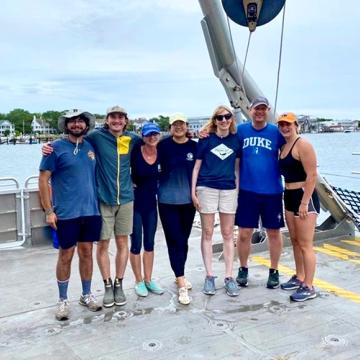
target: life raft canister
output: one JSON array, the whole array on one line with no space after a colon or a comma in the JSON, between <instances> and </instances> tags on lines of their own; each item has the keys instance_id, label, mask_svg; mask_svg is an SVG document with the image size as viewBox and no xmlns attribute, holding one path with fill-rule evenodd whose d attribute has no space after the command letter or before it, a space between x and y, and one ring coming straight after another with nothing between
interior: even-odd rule
<instances>
[{"instance_id":1,"label":"life raft canister","mask_svg":"<svg viewBox=\"0 0 360 360\"><path fill-rule=\"evenodd\" d=\"M265 24L269 22L275 18L281 10L285 3L285 0L242 0L244 1L236 0L222 0L222 4L227 16L239 25L248 27L251 32L255 30L256 26L260 26Z\"/></svg>"}]
</instances>

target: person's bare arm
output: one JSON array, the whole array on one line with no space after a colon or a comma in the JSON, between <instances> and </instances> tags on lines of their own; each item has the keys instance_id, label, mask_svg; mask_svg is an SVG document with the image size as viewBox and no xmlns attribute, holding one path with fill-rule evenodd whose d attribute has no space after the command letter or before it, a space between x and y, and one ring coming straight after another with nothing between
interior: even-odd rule
<instances>
[{"instance_id":1,"label":"person's bare arm","mask_svg":"<svg viewBox=\"0 0 360 360\"><path fill-rule=\"evenodd\" d=\"M202 163L202 161L201 159L197 159L195 162L195 163L192 174L192 181L191 194L193 203L196 209L196 210L200 211L200 205L196 192L196 185L200 168Z\"/></svg>"},{"instance_id":2,"label":"person's bare arm","mask_svg":"<svg viewBox=\"0 0 360 360\"><path fill-rule=\"evenodd\" d=\"M306 174L306 178L304 188L304 192L299 209L299 213L300 217L306 216L309 202L311 198L313 192L315 188L317 176L317 165L316 154L314 149L312 145L305 139L301 139L298 143L297 149L299 154L300 160L304 168Z\"/></svg>"},{"instance_id":3,"label":"person's bare arm","mask_svg":"<svg viewBox=\"0 0 360 360\"><path fill-rule=\"evenodd\" d=\"M56 224L57 220L57 218L52 206L52 202L50 196L51 190L50 192L49 180L51 176L51 172L47 170L45 171L40 171L39 178L39 187L40 197L41 203L44 209L46 217L46 223L56 230L57 228Z\"/></svg>"}]
</instances>

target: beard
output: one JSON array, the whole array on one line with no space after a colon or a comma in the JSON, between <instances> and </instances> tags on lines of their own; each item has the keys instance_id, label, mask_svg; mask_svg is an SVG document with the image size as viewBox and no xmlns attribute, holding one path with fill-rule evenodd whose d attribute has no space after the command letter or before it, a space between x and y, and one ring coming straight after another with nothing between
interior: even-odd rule
<instances>
[{"instance_id":1,"label":"beard","mask_svg":"<svg viewBox=\"0 0 360 360\"><path fill-rule=\"evenodd\" d=\"M82 136L86 134L87 130L88 130L87 127L86 128L80 131L78 130L74 130L68 129L68 133L75 137L77 137L77 138Z\"/></svg>"}]
</instances>

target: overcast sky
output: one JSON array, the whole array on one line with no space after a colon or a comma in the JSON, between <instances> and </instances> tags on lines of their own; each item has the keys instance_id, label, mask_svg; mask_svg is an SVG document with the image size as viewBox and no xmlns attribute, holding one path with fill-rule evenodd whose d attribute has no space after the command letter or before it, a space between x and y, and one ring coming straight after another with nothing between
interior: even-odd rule
<instances>
[{"instance_id":1,"label":"overcast sky","mask_svg":"<svg viewBox=\"0 0 360 360\"><path fill-rule=\"evenodd\" d=\"M34 112L66 109L76 107L103 114L108 106L118 104L126 108L131 117L142 116L148 117L180 111L192 116L210 114L215 106L228 102L220 82L214 77L200 23L202 15L198 0L1 0L0 21L0 112L4 113L19 107ZM286 6L285 31L278 103L278 111L293 111L297 113L341 119L360 119L360 69L360 0L288 0ZM253 35L246 67L270 101L274 102L281 26L281 14L271 23L258 28ZM232 31L238 58L243 61L248 35L248 29L232 23Z\"/></svg>"}]
</instances>

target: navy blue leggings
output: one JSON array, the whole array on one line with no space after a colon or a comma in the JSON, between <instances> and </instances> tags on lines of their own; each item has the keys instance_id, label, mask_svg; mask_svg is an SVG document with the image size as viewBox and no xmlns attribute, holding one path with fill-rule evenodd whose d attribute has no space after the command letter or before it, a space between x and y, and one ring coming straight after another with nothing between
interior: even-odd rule
<instances>
[{"instance_id":1,"label":"navy blue leggings","mask_svg":"<svg viewBox=\"0 0 360 360\"><path fill-rule=\"evenodd\" d=\"M158 203L159 213L163 228L168 249L168 251L171 267L174 272L176 277L184 276L184 271L188 250L188 241L191 231L196 209L195 211L193 204L174 205Z\"/></svg>"},{"instance_id":2,"label":"navy blue leggings","mask_svg":"<svg viewBox=\"0 0 360 360\"><path fill-rule=\"evenodd\" d=\"M157 210L156 206L153 208L143 208L141 209L134 207L133 224L133 231L131 235L131 247L130 249L131 253L136 255L140 254L142 246L142 239L144 244L144 250L151 253L154 249L154 242L155 234L157 226Z\"/></svg>"}]
</instances>

